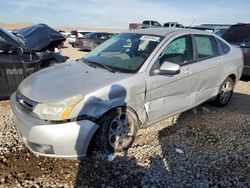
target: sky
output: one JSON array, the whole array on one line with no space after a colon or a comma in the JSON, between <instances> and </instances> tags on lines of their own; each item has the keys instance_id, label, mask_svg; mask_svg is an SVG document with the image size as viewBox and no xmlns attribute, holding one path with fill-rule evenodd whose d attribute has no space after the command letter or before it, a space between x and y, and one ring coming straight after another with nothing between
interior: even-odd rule
<instances>
[{"instance_id":1,"label":"sky","mask_svg":"<svg viewBox=\"0 0 250 188\"><path fill-rule=\"evenodd\" d=\"M128 24L135 22L139 23L145 20L156 20L163 24L164 23L172 21L176 21L188 26L192 24L197 25L204 23L211 23L232 24L240 22L250 22L250 0L122 0L51 0L0 0L0 23L45 23L52 26L66 26L95 27L128 28Z\"/></svg>"}]
</instances>

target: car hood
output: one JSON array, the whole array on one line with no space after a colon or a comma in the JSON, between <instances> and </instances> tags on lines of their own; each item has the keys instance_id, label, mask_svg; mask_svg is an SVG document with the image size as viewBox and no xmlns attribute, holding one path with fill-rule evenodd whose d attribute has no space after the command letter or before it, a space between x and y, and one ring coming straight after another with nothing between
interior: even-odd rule
<instances>
[{"instance_id":1,"label":"car hood","mask_svg":"<svg viewBox=\"0 0 250 188\"><path fill-rule=\"evenodd\" d=\"M126 78L132 76L132 74L117 73L112 73L105 69L91 67L79 60L80 61L74 62L68 62L56 65L42 70L26 78L19 86L18 90L27 98L33 101L41 103L55 102L60 101L73 96L80 95L86 95L101 88Z\"/></svg>"},{"instance_id":2,"label":"car hood","mask_svg":"<svg viewBox=\"0 0 250 188\"><path fill-rule=\"evenodd\" d=\"M58 46L61 43L66 40L64 36L60 33L56 31L48 26L44 24L39 24L31 26L22 29L16 30L15 29L14 33L17 33L23 36L25 40L25 47L29 50L36 51L40 51L51 50Z\"/></svg>"}]
</instances>

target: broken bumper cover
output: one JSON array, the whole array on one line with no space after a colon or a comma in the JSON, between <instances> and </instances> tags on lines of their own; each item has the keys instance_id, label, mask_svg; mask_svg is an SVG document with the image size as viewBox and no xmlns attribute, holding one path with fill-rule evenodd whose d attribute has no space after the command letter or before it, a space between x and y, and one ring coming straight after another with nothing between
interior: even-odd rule
<instances>
[{"instance_id":1,"label":"broken bumper cover","mask_svg":"<svg viewBox=\"0 0 250 188\"><path fill-rule=\"evenodd\" d=\"M13 94L10 101L12 112L12 117L18 131L23 139L25 144L33 153L44 156L51 157L55 157L75 159L79 159L86 156L87 152L88 146L92 137L96 131L98 129L99 125L93 122L86 120L57 124L49 124L49 122L44 121L36 119L23 110L15 98L15 94Z\"/></svg>"}]
</instances>

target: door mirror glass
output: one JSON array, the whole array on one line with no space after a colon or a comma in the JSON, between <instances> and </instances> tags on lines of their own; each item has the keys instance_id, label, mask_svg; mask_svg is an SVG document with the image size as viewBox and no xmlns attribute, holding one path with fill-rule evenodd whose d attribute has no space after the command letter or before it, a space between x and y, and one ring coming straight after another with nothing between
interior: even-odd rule
<instances>
[{"instance_id":1,"label":"door mirror glass","mask_svg":"<svg viewBox=\"0 0 250 188\"><path fill-rule=\"evenodd\" d=\"M180 65L173 63L165 61L164 61L160 67L159 69L154 70L154 74L157 75L175 75L180 73Z\"/></svg>"}]
</instances>

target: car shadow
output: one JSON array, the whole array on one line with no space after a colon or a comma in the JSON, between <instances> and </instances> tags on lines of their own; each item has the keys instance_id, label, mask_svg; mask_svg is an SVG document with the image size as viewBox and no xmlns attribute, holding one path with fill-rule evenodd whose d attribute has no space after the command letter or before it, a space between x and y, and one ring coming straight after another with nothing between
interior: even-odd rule
<instances>
[{"instance_id":1,"label":"car shadow","mask_svg":"<svg viewBox=\"0 0 250 188\"><path fill-rule=\"evenodd\" d=\"M250 76L243 76L239 79L242 81L249 82L250 80Z\"/></svg>"},{"instance_id":2,"label":"car shadow","mask_svg":"<svg viewBox=\"0 0 250 188\"><path fill-rule=\"evenodd\" d=\"M154 155L145 153L141 150L136 151L141 153L141 157L136 157L126 152L116 156L112 161L108 160L108 156L96 151L89 156L80 161L74 187L88 186L97 187L140 187L144 186L151 187L198 187L221 186L235 186L236 184L244 187L249 185L247 178L248 171L247 166L247 148L242 147L240 144L245 145L244 140L250 132L249 126L246 126L247 120L243 117L249 117L250 111L250 96L239 93L234 93L231 103L227 107L221 108L215 107L208 103L202 105L181 114L168 126L162 128L156 133L161 152ZM149 162L141 165L141 158L146 157ZM236 119L238 113L243 119ZM240 143L234 142L234 139L239 139ZM143 147L147 147L147 141ZM146 136L143 140L148 140ZM151 126L158 126L156 124Z\"/></svg>"}]
</instances>

